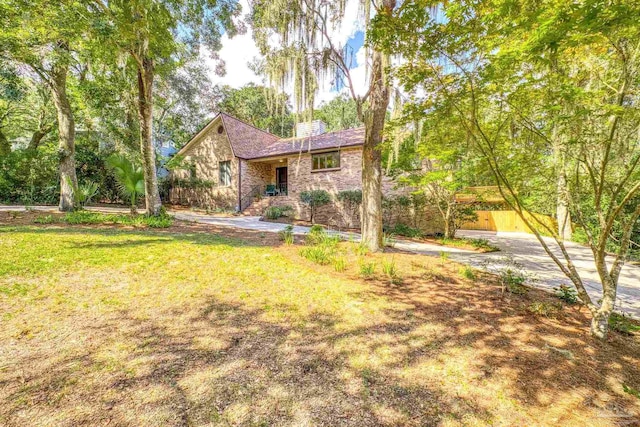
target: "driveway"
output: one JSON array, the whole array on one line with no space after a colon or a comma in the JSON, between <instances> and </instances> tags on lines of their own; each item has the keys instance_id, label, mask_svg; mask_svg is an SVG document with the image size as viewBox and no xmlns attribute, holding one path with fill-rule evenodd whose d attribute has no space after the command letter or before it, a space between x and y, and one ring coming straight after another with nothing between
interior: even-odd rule
<instances>
[{"instance_id":1,"label":"driveway","mask_svg":"<svg viewBox=\"0 0 640 427\"><path fill-rule=\"evenodd\" d=\"M522 265L524 269L534 277L536 286L551 290L561 284L566 284L572 286L570 281L560 270L533 235L522 233L471 231L461 230L458 235L466 237L484 238L500 248L501 252L482 254L465 255L460 257L453 253L450 258L476 266L489 262L493 262L497 265L504 264L505 255L511 255L515 261ZM640 318L640 266L628 264L622 268L619 280L616 307L618 311ZM590 248L568 241L565 245L591 297L596 301L602 297L602 291L592 253ZM563 259L559 248L552 238L544 238L554 253L561 259Z\"/></svg>"},{"instance_id":2,"label":"driveway","mask_svg":"<svg viewBox=\"0 0 640 427\"><path fill-rule=\"evenodd\" d=\"M438 256L443 252L447 252L450 259L476 267L497 270L506 265L506 259L510 257L522 267L534 280L534 286L552 291L561 284L571 285L569 280L546 254L537 239L532 235L521 233L502 233L462 230L457 233L462 237L485 238L502 250L500 252L482 253L431 244L397 240L394 246L399 249L425 255ZM260 221L258 217L247 216L231 217L219 217L185 211L174 211L170 213L180 220L268 232L279 232L288 225ZM631 315L636 318L640 318L640 265L625 265L620 276L616 306L617 310ZM585 284L590 296L595 300L601 298L602 293L592 255L588 248L568 241L566 247ZM127 213L127 209L98 207L88 209L113 213ZM346 239L359 240L361 235L354 233L332 232L342 236ZM14 211L25 210L24 206L0 206L0 211ZM307 234L309 227L294 226L294 234ZM560 250L552 239L546 239L551 248L560 256ZM56 208L48 206L34 206L35 210L50 211Z\"/></svg>"}]
</instances>

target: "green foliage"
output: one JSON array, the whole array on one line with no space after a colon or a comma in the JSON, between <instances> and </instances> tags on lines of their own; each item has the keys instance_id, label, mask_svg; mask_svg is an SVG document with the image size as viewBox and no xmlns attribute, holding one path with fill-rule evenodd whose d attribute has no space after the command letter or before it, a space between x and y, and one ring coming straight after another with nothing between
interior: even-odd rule
<instances>
[{"instance_id":1,"label":"green foliage","mask_svg":"<svg viewBox=\"0 0 640 427\"><path fill-rule=\"evenodd\" d=\"M482 249L486 251L487 252L492 252L499 251L499 248L491 244L487 239L479 238L472 238L468 239L462 239L472 245L474 248L478 249Z\"/></svg>"},{"instance_id":2,"label":"green foliage","mask_svg":"<svg viewBox=\"0 0 640 427\"><path fill-rule=\"evenodd\" d=\"M289 216L294 209L290 206L270 206L265 209L264 213L264 217L268 219L277 219L281 217Z\"/></svg>"},{"instance_id":3,"label":"green foliage","mask_svg":"<svg viewBox=\"0 0 640 427\"><path fill-rule=\"evenodd\" d=\"M575 289L563 284L558 287L554 288L555 294L558 298L564 301L569 304L576 304L579 300Z\"/></svg>"},{"instance_id":4,"label":"green foliage","mask_svg":"<svg viewBox=\"0 0 640 427\"><path fill-rule=\"evenodd\" d=\"M358 189L354 190L345 190L338 192L336 196L338 200L344 203L351 204L351 205L360 206L362 202L362 191Z\"/></svg>"},{"instance_id":5,"label":"green foliage","mask_svg":"<svg viewBox=\"0 0 640 427\"><path fill-rule=\"evenodd\" d=\"M392 227L388 229L387 228L387 232L392 234L397 235L413 238L419 238L424 236L421 230L412 227L402 223L397 223Z\"/></svg>"},{"instance_id":6,"label":"green foliage","mask_svg":"<svg viewBox=\"0 0 640 427\"><path fill-rule=\"evenodd\" d=\"M479 238L443 238L445 237L437 239L439 243L446 246L459 247L470 246L483 252L495 252L501 250L496 246L492 245L487 239Z\"/></svg>"},{"instance_id":7,"label":"green foliage","mask_svg":"<svg viewBox=\"0 0 640 427\"><path fill-rule=\"evenodd\" d=\"M39 204L57 204L59 190L57 158L55 147L48 145L36 151L28 150L15 150L4 156L0 156L0 203L18 203L30 205Z\"/></svg>"},{"instance_id":8,"label":"green foliage","mask_svg":"<svg viewBox=\"0 0 640 427\"><path fill-rule=\"evenodd\" d=\"M332 255L332 248L322 245L316 245L314 246L310 246L303 248L300 252L301 256L317 264L322 265L327 265L331 263Z\"/></svg>"},{"instance_id":9,"label":"green foliage","mask_svg":"<svg viewBox=\"0 0 640 427\"><path fill-rule=\"evenodd\" d=\"M252 125L285 138L293 136L292 132L294 120L290 112L288 96L284 94L278 94L274 89L255 85L251 83L237 89L226 86L218 86L215 90L216 106L219 110L234 116Z\"/></svg>"},{"instance_id":10,"label":"green foliage","mask_svg":"<svg viewBox=\"0 0 640 427\"><path fill-rule=\"evenodd\" d=\"M300 193L300 201L305 205L309 206L311 213L311 217L310 219L313 224L316 211L318 207L325 205L331 202L331 196L327 191L323 190L311 190L309 191L304 191Z\"/></svg>"},{"instance_id":11,"label":"green foliage","mask_svg":"<svg viewBox=\"0 0 640 427\"><path fill-rule=\"evenodd\" d=\"M90 182L74 186L70 179L67 180L68 185L73 188L73 192L74 206L81 209L85 207L98 193L98 186L96 183Z\"/></svg>"},{"instance_id":12,"label":"green foliage","mask_svg":"<svg viewBox=\"0 0 640 427\"><path fill-rule=\"evenodd\" d=\"M624 392L633 396L639 399L640 399L640 391L632 387L625 384L623 384L622 387Z\"/></svg>"},{"instance_id":13,"label":"green foliage","mask_svg":"<svg viewBox=\"0 0 640 427\"><path fill-rule=\"evenodd\" d=\"M114 224L141 227L146 226L152 228L166 228L171 226L174 218L164 212L157 216L135 215L113 214L107 214L89 211L75 211L67 214L63 217L62 221L68 224L77 225Z\"/></svg>"},{"instance_id":14,"label":"green foliage","mask_svg":"<svg viewBox=\"0 0 640 427\"><path fill-rule=\"evenodd\" d=\"M393 233L384 232L383 237L383 246L386 247L393 247L395 246L395 242L394 235Z\"/></svg>"},{"instance_id":15,"label":"green foliage","mask_svg":"<svg viewBox=\"0 0 640 427\"><path fill-rule=\"evenodd\" d=\"M397 267L393 258L389 260L383 260L382 265L382 270L385 275L390 279L394 279L397 277L398 273Z\"/></svg>"},{"instance_id":16,"label":"green foliage","mask_svg":"<svg viewBox=\"0 0 640 427\"><path fill-rule=\"evenodd\" d=\"M47 215L45 216L41 216L34 219L34 223L41 224L51 224L56 222L56 219L51 215Z\"/></svg>"},{"instance_id":17,"label":"green foliage","mask_svg":"<svg viewBox=\"0 0 640 427\"><path fill-rule=\"evenodd\" d=\"M369 249L367 245L362 242L361 242L355 246L354 250L357 256L365 256L369 253Z\"/></svg>"},{"instance_id":18,"label":"green foliage","mask_svg":"<svg viewBox=\"0 0 640 427\"><path fill-rule=\"evenodd\" d=\"M460 275L466 279L470 280L474 280L476 279L476 275L474 269L468 266L463 266L465 267L461 267L459 271Z\"/></svg>"},{"instance_id":19,"label":"green foliage","mask_svg":"<svg viewBox=\"0 0 640 427\"><path fill-rule=\"evenodd\" d=\"M283 230L279 232L279 235L281 239L285 244L290 245L294 243L294 239L293 226L291 225L287 225Z\"/></svg>"},{"instance_id":20,"label":"green foliage","mask_svg":"<svg viewBox=\"0 0 640 427\"><path fill-rule=\"evenodd\" d=\"M359 120L357 112L356 102L345 94L341 94L330 101L321 103L318 108L314 109L313 114L314 119L322 120L327 126L327 131L334 131L358 127L364 124Z\"/></svg>"},{"instance_id":21,"label":"green foliage","mask_svg":"<svg viewBox=\"0 0 640 427\"><path fill-rule=\"evenodd\" d=\"M132 213L136 211L138 197L144 194L145 190L144 173L142 167L137 165L133 162L123 155L114 154L107 159L107 163L112 170L118 182L118 188L124 199L129 199Z\"/></svg>"},{"instance_id":22,"label":"green foliage","mask_svg":"<svg viewBox=\"0 0 640 427\"><path fill-rule=\"evenodd\" d=\"M627 315L616 313L615 312L610 314L609 321L609 327L614 330L618 332L623 334L630 335L640 332L640 322L631 318Z\"/></svg>"},{"instance_id":23,"label":"green foliage","mask_svg":"<svg viewBox=\"0 0 640 427\"><path fill-rule=\"evenodd\" d=\"M375 262L369 262L364 261L360 262L360 276L366 279L370 279L373 278L375 274L376 264Z\"/></svg>"},{"instance_id":24,"label":"green foliage","mask_svg":"<svg viewBox=\"0 0 640 427\"><path fill-rule=\"evenodd\" d=\"M347 262L345 258L343 257L334 257L333 262L333 267L336 272L343 272L346 270L347 266Z\"/></svg>"}]
</instances>

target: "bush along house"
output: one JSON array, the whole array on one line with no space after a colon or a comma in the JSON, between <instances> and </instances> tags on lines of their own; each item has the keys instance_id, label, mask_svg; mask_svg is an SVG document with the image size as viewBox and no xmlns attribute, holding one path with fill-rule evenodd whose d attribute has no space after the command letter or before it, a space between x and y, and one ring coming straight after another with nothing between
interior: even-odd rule
<instances>
[{"instance_id":1,"label":"bush along house","mask_svg":"<svg viewBox=\"0 0 640 427\"><path fill-rule=\"evenodd\" d=\"M210 210L233 210L248 215L261 215L270 206L291 207L295 218L309 220L310 208L301 201L301 193L316 190L325 190L331 197L331 202L316 209L315 222L343 228L358 228L360 211L356 196L361 187L362 153L365 131L364 127L326 132L324 123L317 121L297 124L295 137L283 139L224 113L219 113L176 154L176 165L170 173L169 203L204 208ZM384 176L385 211L383 215L388 227L398 223L420 229L427 234L438 233L441 229L440 220L431 208L411 202L408 189L395 189L393 178ZM402 207L394 206L395 198Z\"/></svg>"}]
</instances>

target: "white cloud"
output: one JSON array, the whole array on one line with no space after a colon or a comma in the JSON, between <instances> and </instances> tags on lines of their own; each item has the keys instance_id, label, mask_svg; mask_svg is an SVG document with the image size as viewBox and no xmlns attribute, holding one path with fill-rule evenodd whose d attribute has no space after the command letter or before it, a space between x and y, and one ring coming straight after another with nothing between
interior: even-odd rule
<instances>
[{"instance_id":1,"label":"white cloud","mask_svg":"<svg viewBox=\"0 0 640 427\"><path fill-rule=\"evenodd\" d=\"M249 83L262 84L262 78L249 69L248 63L252 62L255 57L259 57L260 53L253 39L253 35L250 26L247 26L246 33L230 38L225 34L222 38L222 47L218 54L221 59L225 62L225 68L226 72L224 76L218 76L215 71L217 61L212 59L209 51L205 48L202 49L201 55L209 69L209 77L214 84L227 85L238 88ZM245 15L249 12L248 0L241 0L242 14Z\"/></svg>"}]
</instances>

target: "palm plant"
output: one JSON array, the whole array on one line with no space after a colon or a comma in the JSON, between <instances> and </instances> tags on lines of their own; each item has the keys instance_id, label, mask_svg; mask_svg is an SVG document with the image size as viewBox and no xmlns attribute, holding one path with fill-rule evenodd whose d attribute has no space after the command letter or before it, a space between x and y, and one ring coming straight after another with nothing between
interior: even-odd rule
<instances>
[{"instance_id":1,"label":"palm plant","mask_svg":"<svg viewBox=\"0 0 640 427\"><path fill-rule=\"evenodd\" d=\"M129 199L131 204L131 213L136 215L136 211L138 197L144 195L145 191L144 186L144 173L142 167L136 164L121 154L113 154L107 159L106 163L113 171L118 185L118 189L124 199Z\"/></svg>"},{"instance_id":2,"label":"palm plant","mask_svg":"<svg viewBox=\"0 0 640 427\"><path fill-rule=\"evenodd\" d=\"M98 184L90 181L84 184L75 185L69 177L65 177L68 184L72 189L72 193L74 205L74 209L78 209L82 210L98 193Z\"/></svg>"}]
</instances>

